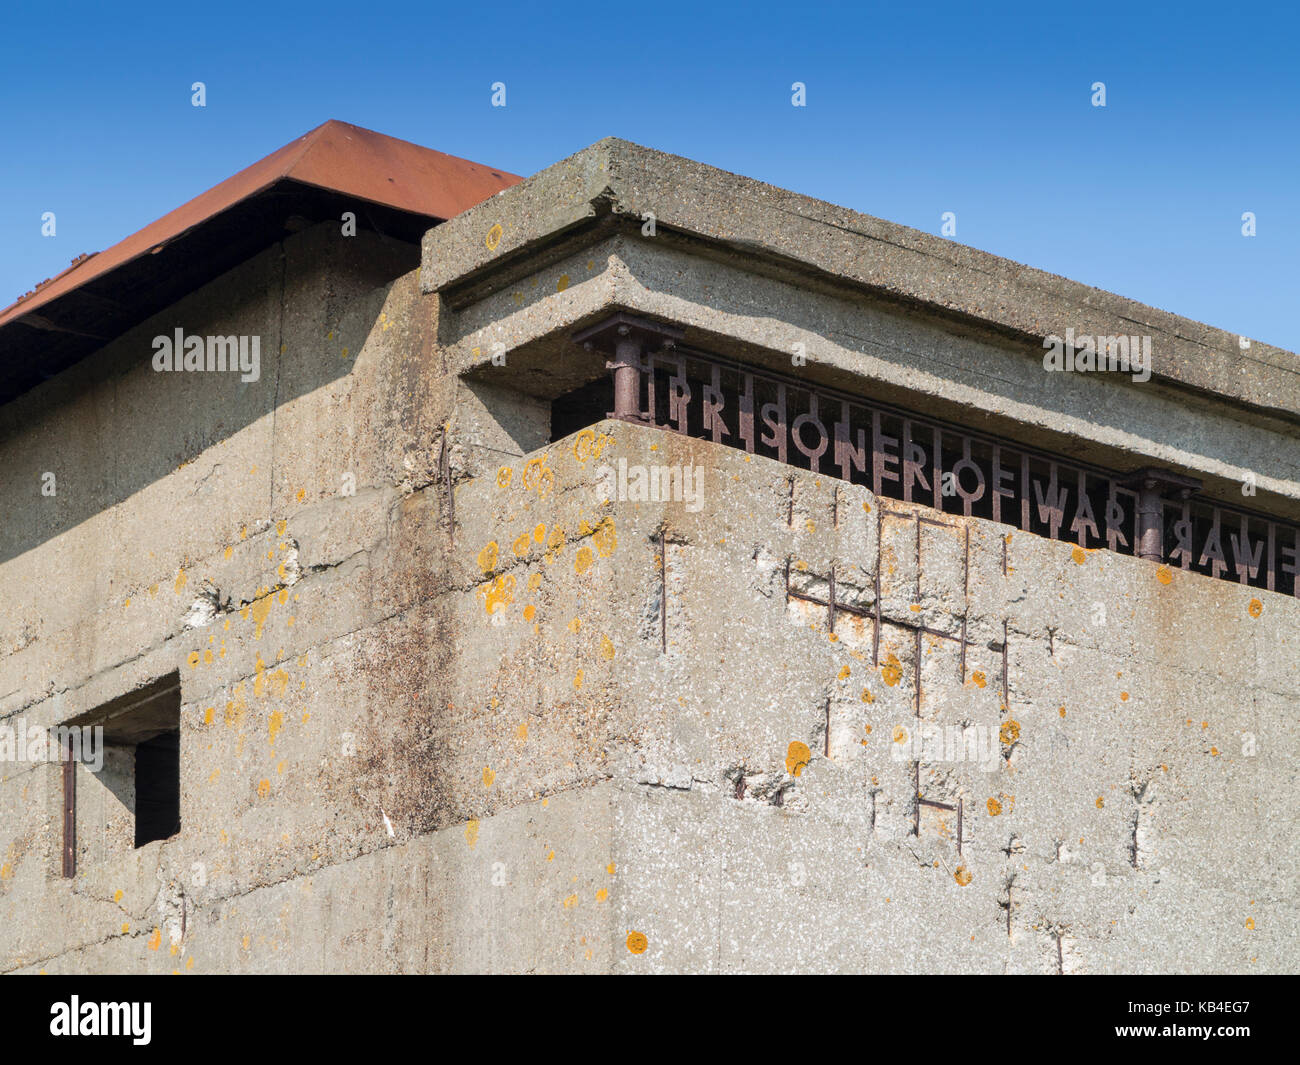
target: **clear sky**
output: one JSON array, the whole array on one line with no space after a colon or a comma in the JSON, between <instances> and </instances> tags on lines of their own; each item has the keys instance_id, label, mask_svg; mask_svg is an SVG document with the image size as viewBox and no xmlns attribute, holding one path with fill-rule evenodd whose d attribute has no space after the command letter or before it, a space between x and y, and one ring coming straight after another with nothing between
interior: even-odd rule
<instances>
[{"instance_id":1,"label":"clear sky","mask_svg":"<svg viewBox=\"0 0 1300 1065\"><path fill-rule=\"evenodd\" d=\"M527 176L604 136L622 137L939 234L944 211L956 213L956 240L1257 339L1300 351L1300 5L982 4L650 3L334 3L268 3L10 4L0 39L0 306L62 269L79 253L101 250L327 119L334 117ZM190 106L194 81L207 84L207 107ZM491 107L491 84L505 82L507 107ZM45 211L57 213L57 236L40 235ZM790 105L795 81L806 83L806 108ZM1256 236L1242 236L1243 212L1255 215ZM1106 107L1091 105L1097 81L1106 86Z\"/></svg>"}]
</instances>

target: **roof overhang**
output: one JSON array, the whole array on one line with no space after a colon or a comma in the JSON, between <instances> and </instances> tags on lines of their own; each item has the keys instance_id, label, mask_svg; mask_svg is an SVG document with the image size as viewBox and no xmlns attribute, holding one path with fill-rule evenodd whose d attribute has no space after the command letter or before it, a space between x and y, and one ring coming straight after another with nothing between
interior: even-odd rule
<instances>
[{"instance_id":1,"label":"roof overhang","mask_svg":"<svg viewBox=\"0 0 1300 1065\"><path fill-rule=\"evenodd\" d=\"M0 313L0 404L82 359L117 336L301 227L355 211L359 229L372 229L386 237L416 244L426 230L521 180L518 176L344 123L329 121L104 251L83 258Z\"/></svg>"}]
</instances>

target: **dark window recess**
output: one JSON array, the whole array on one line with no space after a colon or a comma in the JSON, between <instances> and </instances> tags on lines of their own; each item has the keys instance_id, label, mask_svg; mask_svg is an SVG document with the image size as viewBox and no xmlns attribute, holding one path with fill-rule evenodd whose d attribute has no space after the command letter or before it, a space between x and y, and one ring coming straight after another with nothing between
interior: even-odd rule
<instances>
[{"instance_id":1,"label":"dark window recess","mask_svg":"<svg viewBox=\"0 0 1300 1065\"><path fill-rule=\"evenodd\" d=\"M178 833L180 828L180 791L179 786L180 754L179 731L168 731L136 745L135 752L135 846L139 847L154 840L166 839Z\"/></svg>"},{"instance_id":2,"label":"dark window recess","mask_svg":"<svg viewBox=\"0 0 1300 1065\"><path fill-rule=\"evenodd\" d=\"M614 395L612 378L606 375L586 385L558 397L551 404L551 442L556 441L606 418L614 410Z\"/></svg>"},{"instance_id":3,"label":"dark window recess","mask_svg":"<svg viewBox=\"0 0 1300 1065\"><path fill-rule=\"evenodd\" d=\"M93 796L97 787L115 795L118 808L125 804L134 820L134 847L175 836L180 829L180 714L181 699L179 675L174 671L64 724L85 729L101 728L106 759L97 777L83 776L87 796ZM75 876L80 835L89 848L104 838L105 827L83 819L78 833L78 788L74 761L82 757L78 751L64 764L64 819L63 876ZM100 808L92 801L86 809Z\"/></svg>"}]
</instances>

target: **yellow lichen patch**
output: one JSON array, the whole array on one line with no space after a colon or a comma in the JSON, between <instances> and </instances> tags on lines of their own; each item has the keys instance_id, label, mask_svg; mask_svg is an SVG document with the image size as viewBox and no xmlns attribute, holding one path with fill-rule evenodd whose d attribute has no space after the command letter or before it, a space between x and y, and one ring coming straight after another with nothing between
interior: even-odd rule
<instances>
[{"instance_id":1,"label":"yellow lichen patch","mask_svg":"<svg viewBox=\"0 0 1300 1065\"><path fill-rule=\"evenodd\" d=\"M1263 603L1257 598L1252 598L1249 603L1248 608L1248 614L1253 618L1257 618L1261 616L1263 609Z\"/></svg>"},{"instance_id":2,"label":"yellow lichen patch","mask_svg":"<svg viewBox=\"0 0 1300 1065\"><path fill-rule=\"evenodd\" d=\"M954 874L954 879L959 886L967 886L972 882L973 876L969 869L963 865L959 865Z\"/></svg>"},{"instance_id":3,"label":"yellow lichen patch","mask_svg":"<svg viewBox=\"0 0 1300 1065\"><path fill-rule=\"evenodd\" d=\"M1245 924L1245 928L1248 930L1254 930L1256 926L1253 918L1247 918Z\"/></svg>"},{"instance_id":4,"label":"yellow lichen patch","mask_svg":"<svg viewBox=\"0 0 1300 1065\"><path fill-rule=\"evenodd\" d=\"M516 579L513 574L506 574L494 578L490 583L480 587L478 593L484 601L486 614L492 615L513 601L516 587Z\"/></svg>"},{"instance_id":5,"label":"yellow lichen patch","mask_svg":"<svg viewBox=\"0 0 1300 1065\"><path fill-rule=\"evenodd\" d=\"M1001 742L1008 745L1013 744L1017 741L1020 734L1020 728L1018 724L1015 720L1008 720L1001 725L1000 732Z\"/></svg>"},{"instance_id":6,"label":"yellow lichen patch","mask_svg":"<svg viewBox=\"0 0 1300 1065\"><path fill-rule=\"evenodd\" d=\"M570 622L567 627L571 633L576 634L579 632L581 625L581 618L575 617Z\"/></svg>"},{"instance_id":7,"label":"yellow lichen patch","mask_svg":"<svg viewBox=\"0 0 1300 1065\"><path fill-rule=\"evenodd\" d=\"M576 672L574 680L574 686L575 690L579 690L582 688L584 680L584 671L580 669Z\"/></svg>"},{"instance_id":8,"label":"yellow lichen patch","mask_svg":"<svg viewBox=\"0 0 1300 1065\"><path fill-rule=\"evenodd\" d=\"M1127 702L1130 697L1128 691L1122 691L1120 694L1120 698L1122 702Z\"/></svg>"},{"instance_id":9,"label":"yellow lichen patch","mask_svg":"<svg viewBox=\"0 0 1300 1065\"><path fill-rule=\"evenodd\" d=\"M524 489L528 491L536 490L540 498L545 498L554 486L554 473L546 464L546 455L530 460L526 465L521 478L521 483Z\"/></svg>"},{"instance_id":10,"label":"yellow lichen patch","mask_svg":"<svg viewBox=\"0 0 1300 1065\"><path fill-rule=\"evenodd\" d=\"M484 575L491 574L496 567L498 559L498 544L494 541L490 541L481 549L476 558L477 564Z\"/></svg>"},{"instance_id":11,"label":"yellow lichen patch","mask_svg":"<svg viewBox=\"0 0 1300 1065\"><path fill-rule=\"evenodd\" d=\"M516 738L521 741L527 740L528 736L528 731L527 722L519 724L516 734Z\"/></svg>"},{"instance_id":12,"label":"yellow lichen patch","mask_svg":"<svg viewBox=\"0 0 1300 1065\"><path fill-rule=\"evenodd\" d=\"M576 554L574 567L575 571L578 575L584 574L591 566L593 562L593 554L590 548L585 546L579 548Z\"/></svg>"},{"instance_id":13,"label":"yellow lichen patch","mask_svg":"<svg viewBox=\"0 0 1300 1065\"><path fill-rule=\"evenodd\" d=\"M986 687L987 680L985 674L981 671L977 670L973 672L971 679L977 687L982 689Z\"/></svg>"},{"instance_id":14,"label":"yellow lichen patch","mask_svg":"<svg viewBox=\"0 0 1300 1065\"><path fill-rule=\"evenodd\" d=\"M259 783L257 787L257 793L259 797L264 799L269 796L271 789L271 785L269 779L263 778Z\"/></svg>"},{"instance_id":15,"label":"yellow lichen patch","mask_svg":"<svg viewBox=\"0 0 1300 1065\"><path fill-rule=\"evenodd\" d=\"M1076 564L1081 565L1085 563L1087 556L1086 552L1082 547L1076 546L1072 550L1072 556L1073 560Z\"/></svg>"},{"instance_id":16,"label":"yellow lichen patch","mask_svg":"<svg viewBox=\"0 0 1300 1065\"><path fill-rule=\"evenodd\" d=\"M899 744L906 743L909 737L908 729L900 725L895 727L892 733L892 739L894 743Z\"/></svg>"},{"instance_id":17,"label":"yellow lichen patch","mask_svg":"<svg viewBox=\"0 0 1300 1065\"><path fill-rule=\"evenodd\" d=\"M851 674L851 667L847 665L842 666L837 676L837 679L842 680L846 680L850 678Z\"/></svg>"},{"instance_id":18,"label":"yellow lichen patch","mask_svg":"<svg viewBox=\"0 0 1300 1065\"><path fill-rule=\"evenodd\" d=\"M600 657L607 662L611 661L614 656L614 641L607 636L601 636L600 641Z\"/></svg>"},{"instance_id":19,"label":"yellow lichen patch","mask_svg":"<svg viewBox=\"0 0 1300 1065\"><path fill-rule=\"evenodd\" d=\"M502 224L498 223L489 228L485 237L485 245L489 251L495 251L499 245L503 235L503 229Z\"/></svg>"},{"instance_id":20,"label":"yellow lichen patch","mask_svg":"<svg viewBox=\"0 0 1300 1065\"><path fill-rule=\"evenodd\" d=\"M269 589L264 587L259 590L258 596L250 606L250 615L255 625L255 639L260 639L272 606L272 597L269 593Z\"/></svg>"},{"instance_id":21,"label":"yellow lichen patch","mask_svg":"<svg viewBox=\"0 0 1300 1065\"><path fill-rule=\"evenodd\" d=\"M645 952L648 947L648 941L646 936L642 933L638 931L629 931L626 941L627 949L634 954L641 954Z\"/></svg>"},{"instance_id":22,"label":"yellow lichen patch","mask_svg":"<svg viewBox=\"0 0 1300 1065\"><path fill-rule=\"evenodd\" d=\"M608 889L602 888L597 890L595 897L597 902L600 903L605 902L608 898Z\"/></svg>"},{"instance_id":23,"label":"yellow lichen patch","mask_svg":"<svg viewBox=\"0 0 1300 1065\"><path fill-rule=\"evenodd\" d=\"M1157 569L1156 578L1162 585L1168 585L1173 581L1172 573L1168 565L1162 565Z\"/></svg>"},{"instance_id":24,"label":"yellow lichen patch","mask_svg":"<svg viewBox=\"0 0 1300 1065\"><path fill-rule=\"evenodd\" d=\"M1220 752L1217 747L1212 746L1210 749L1211 756L1218 756Z\"/></svg>"},{"instance_id":25,"label":"yellow lichen patch","mask_svg":"<svg viewBox=\"0 0 1300 1065\"><path fill-rule=\"evenodd\" d=\"M535 542L539 544L543 543L545 539L546 527L544 523L539 523L533 528L532 537Z\"/></svg>"},{"instance_id":26,"label":"yellow lichen patch","mask_svg":"<svg viewBox=\"0 0 1300 1065\"><path fill-rule=\"evenodd\" d=\"M532 621L536 612L536 606L533 604L529 604L524 608L523 615L526 621Z\"/></svg>"},{"instance_id":27,"label":"yellow lichen patch","mask_svg":"<svg viewBox=\"0 0 1300 1065\"><path fill-rule=\"evenodd\" d=\"M519 535L512 543L512 551L518 557L524 557L528 554L530 547L530 534L526 532Z\"/></svg>"},{"instance_id":28,"label":"yellow lichen patch","mask_svg":"<svg viewBox=\"0 0 1300 1065\"><path fill-rule=\"evenodd\" d=\"M801 775L802 769L810 763L812 755L809 747L801 741L791 741L788 747L785 761L786 771L792 775L797 777Z\"/></svg>"},{"instance_id":29,"label":"yellow lichen patch","mask_svg":"<svg viewBox=\"0 0 1300 1065\"><path fill-rule=\"evenodd\" d=\"M498 487L507 488L511 483L513 475L513 469L507 466L503 466L498 470L496 480Z\"/></svg>"},{"instance_id":30,"label":"yellow lichen patch","mask_svg":"<svg viewBox=\"0 0 1300 1065\"><path fill-rule=\"evenodd\" d=\"M606 868L607 873L610 875L615 875L616 870L616 866L614 862L611 862Z\"/></svg>"},{"instance_id":31,"label":"yellow lichen patch","mask_svg":"<svg viewBox=\"0 0 1300 1065\"><path fill-rule=\"evenodd\" d=\"M129 922L123 922L121 928L121 932L124 934L128 933L130 929L130 925Z\"/></svg>"},{"instance_id":32,"label":"yellow lichen patch","mask_svg":"<svg viewBox=\"0 0 1300 1065\"><path fill-rule=\"evenodd\" d=\"M284 724L284 713L278 710L270 715L268 724L269 740L270 746L274 747L276 739Z\"/></svg>"},{"instance_id":33,"label":"yellow lichen patch","mask_svg":"<svg viewBox=\"0 0 1300 1065\"><path fill-rule=\"evenodd\" d=\"M892 687L897 685L901 679L902 675L902 666L897 656L891 653L886 658L885 665L881 667L882 678L888 686Z\"/></svg>"},{"instance_id":34,"label":"yellow lichen patch","mask_svg":"<svg viewBox=\"0 0 1300 1065\"><path fill-rule=\"evenodd\" d=\"M232 700L227 702L225 710L225 721L229 727L236 728L243 722L247 709L247 704L244 689L244 684L241 682L234 687Z\"/></svg>"},{"instance_id":35,"label":"yellow lichen patch","mask_svg":"<svg viewBox=\"0 0 1300 1065\"><path fill-rule=\"evenodd\" d=\"M1098 797L1095 804L1098 809L1104 808L1104 797Z\"/></svg>"},{"instance_id":36,"label":"yellow lichen patch","mask_svg":"<svg viewBox=\"0 0 1300 1065\"><path fill-rule=\"evenodd\" d=\"M990 797L987 801L987 809L990 816L997 816L1001 814L1002 810L1002 804L996 797Z\"/></svg>"},{"instance_id":37,"label":"yellow lichen patch","mask_svg":"<svg viewBox=\"0 0 1300 1065\"><path fill-rule=\"evenodd\" d=\"M494 782L496 774L490 767L484 765L482 772L482 781L485 788L490 788Z\"/></svg>"},{"instance_id":38,"label":"yellow lichen patch","mask_svg":"<svg viewBox=\"0 0 1300 1065\"><path fill-rule=\"evenodd\" d=\"M179 570L175 583L174 590L176 594L180 594L187 582L187 577L183 568Z\"/></svg>"},{"instance_id":39,"label":"yellow lichen patch","mask_svg":"<svg viewBox=\"0 0 1300 1065\"><path fill-rule=\"evenodd\" d=\"M530 575L526 585L530 591L534 591L538 589L542 582L542 574L538 572Z\"/></svg>"},{"instance_id":40,"label":"yellow lichen patch","mask_svg":"<svg viewBox=\"0 0 1300 1065\"><path fill-rule=\"evenodd\" d=\"M595 546L600 557L604 558L609 557L613 554L617 546L617 538L615 524L612 518L606 517L599 522L592 533L592 541Z\"/></svg>"},{"instance_id":41,"label":"yellow lichen patch","mask_svg":"<svg viewBox=\"0 0 1300 1065\"><path fill-rule=\"evenodd\" d=\"M464 835L468 846L472 848L475 846L479 835L480 823L477 819L472 819L467 822L464 832Z\"/></svg>"},{"instance_id":42,"label":"yellow lichen patch","mask_svg":"<svg viewBox=\"0 0 1300 1065\"><path fill-rule=\"evenodd\" d=\"M864 688L861 694L861 700L865 703L871 704L875 702L875 697L868 689Z\"/></svg>"},{"instance_id":43,"label":"yellow lichen patch","mask_svg":"<svg viewBox=\"0 0 1300 1065\"><path fill-rule=\"evenodd\" d=\"M1059 709L1059 716L1062 718L1066 717L1066 707L1062 705Z\"/></svg>"},{"instance_id":44,"label":"yellow lichen patch","mask_svg":"<svg viewBox=\"0 0 1300 1065\"><path fill-rule=\"evenodd\" d=\"M200 652L196 650L187 656L187 663L190 668L197 668L200 661Z\"/></svg>"},{"instance_id":45,"label":"yellow lichen patch","mask_svg":"<svg viewBox=\"0 0 1300 1065\"><path fill-rule=\"evenodd\" d=\"M161 944L161 929L156 927L147 942L148 949L152 951L157 951Z\"/></svg>"}]
</instances>

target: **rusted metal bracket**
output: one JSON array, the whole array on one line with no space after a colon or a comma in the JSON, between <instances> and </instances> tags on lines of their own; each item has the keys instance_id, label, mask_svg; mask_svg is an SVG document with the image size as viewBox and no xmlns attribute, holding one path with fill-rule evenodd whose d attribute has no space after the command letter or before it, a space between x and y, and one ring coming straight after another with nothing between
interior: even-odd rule
<instances>
[{"instance_id":1,"label":"rusted metal bracket","mask_svg":"<svg viewBox=\"0 0 1300 1065\"><path fill-rule=\"evenodd\" d=\"M640 395L642 376L649 373L642 359L647 351L674 348L685 336L683 329L620 312L574 334L572 339L588 350L596 350L612 356L606 364L613 376L615 409L607 415L615 419L644 423L650 421L641 406Z\"/></svg>"},{"instance_id":2,"label":"rusted metal bracket","mask_svg":"<svg viewBox=\"0 0 1300 1065\"><path fill-rule=\"evenodd\" d=\"M1121 483L1137 493L1136 507L1138 540L1135 552L1142 559L1159 562L1165 561L1163 546L1163 514L1165 501L1171 499L1187 500L1202 487L1202 481L1165 469L1148 467L1136 471Z\"/></svg>"}]
</instances>

